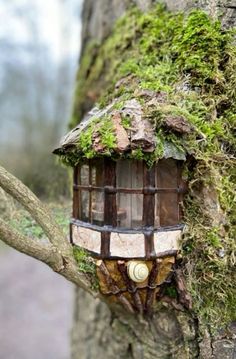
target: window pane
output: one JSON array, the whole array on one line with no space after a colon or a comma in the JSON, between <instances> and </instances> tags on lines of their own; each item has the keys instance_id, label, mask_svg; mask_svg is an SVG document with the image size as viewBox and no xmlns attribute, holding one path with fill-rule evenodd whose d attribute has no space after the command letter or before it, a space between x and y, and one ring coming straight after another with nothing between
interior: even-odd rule
<instances>
[{"instance_id":1,"label":"window pane","mask_svg":"<svg viewBox=\"0 0 236 359\"><path fill-rule=\"evenodd\" d=\"M80 184L83 185L87 185L85 186L89 185L89 166L87 165L82 165L80 171Z\"/></svg>"},{"instance_id":2,"label":"window pane","mask_svg":"<svg viewBox=\"0 0 236 359\"><path fill-rule=\"evenodd\" d=\"M138 228L142 227L142 223L143 203L143 195L139 194L135 194L119 193L117 196L117 225L118 227L129 228Z\"/></svg>"},{"instance_id":3,"label":"window pane","mask_svg":"<svg viewBox=\"0 0 236 359\"><path fill-rule=\"evenodd\" d=\"M166 160L161 160L157 163L156 170L156 186L160 188L177 188L178 180L177 178L178 176L177 161L172 159L164 159Z\"/></svg>"},{"instance_id":4,"label":"window pane","mask_svg":"<svg viewBox=\"0 0 236 359\"><path fill-rule=\"evenodd\" d=\"M179 211L178 198L178 194L176 193L161 193L163 194L159 194L160 204L159 210L160 216L160 226L168 226L175 225L179 223Z\"/></svg>"},{"instance_id":5,"label":"window pane","mask_svg":"<svg viewBox=\"0 0 236 359\"><path fill-rule=\"evenodd\" d=\"M117 161L117 185L118 187L129 188L142 188L143 186L143 165L142 161L120 160L121 161Z\"/></svg>"},{"instance_id":6,"label":"window pane","mask_svg":"<svg viewBox=\"0 0 236 359\"><path fill-rule=\"evenodd\" d=\"M155 227L175 225L179 223L179 213L178 194L174 192L168 193L159 193L155 195ZM163 159L157 163L156 170L156 186L161 189L162 188L172 188L176 189L178 186L178 172L177 161L172 159Z\"/></svg>"},{"instance_id":7,"label":"window pane","mask_svg":"<svg viewBox=\"0 0 236 359\"><path fill-rule=\"evenodd\" d=\"M104 194L103 192L93 191L91 195L92 195L92 223L96 225L103 225L104 219Z\"/></svg>"},{"instance_id":8,"label":"window pane","mask_svg":"<svg viewBox=\"0 0 236 359\"><path fill-rule=\"evenodd\" d=\"M81 220L87 222L89 221L89 192L87 191L83 191L82 189L81 194L81 204L80 202L81 210Z\"/></svg>"},{"instance_id":9,"label":"window pane","mask_svg":"<svg viewBox=\"0 0 236 359\"><path fill-rule=\"evenodd\" d=\"M143 200L143 194L117 193L117 226L125 228L138 228L142 227ZM143 165L142 161L122 160L117 162L117 188L136 188L143 189Z\"/></svg>"},{"instance_id":10,"label":"window pane","mask_svg":"<svg viewBox=\"0 0 236 359\"><path fill-rule=\"evenodd\" d=\"M96 162L92 161L91 164L91 184L94 186L103 187L104 185L104 170L103 161L101 160L96 160Z\"/></svg>"}]
</instances>

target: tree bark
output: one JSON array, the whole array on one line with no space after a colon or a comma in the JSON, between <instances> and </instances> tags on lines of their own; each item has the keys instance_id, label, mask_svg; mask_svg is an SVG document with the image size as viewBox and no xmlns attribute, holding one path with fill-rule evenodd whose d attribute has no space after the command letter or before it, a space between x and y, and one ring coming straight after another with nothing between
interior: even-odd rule
<instances>
[{"instance_id":1,"label":"tree bark","mask_svg":"<svg viewBox=\"0 0 236 359\"><path fill-rule=\"evenodd\" d=\"M173 305L164 302L158 304L152 317L146 318L130 315L121 311L111 311L103 302L94 299L80 289L76 288L75 299L74 320L72 332L72 359L123 359L149 359L153 358L168 359L172 358L181 359L193 358L214 359L236 359L236 341L228 338L221 333L212 339L207 332L200 338L200 330L197 318L194 318L184 311L174 309ZM100 42L106 38L110 33L116 19L122 15L130 4L131 0L84 0L82 42L82 55L87 44L92 40ZM180 10L186 11L194 7L205 9L214 19L220 17L223 26L228 27L236 25L236 5L233 0L166 0L165 2L168 8L173 11ZM157 1L147 0L132 0L144 12ZM231 325L231 337L235 337L236 331L235 327Z\"/></svg>"}]
</instances>

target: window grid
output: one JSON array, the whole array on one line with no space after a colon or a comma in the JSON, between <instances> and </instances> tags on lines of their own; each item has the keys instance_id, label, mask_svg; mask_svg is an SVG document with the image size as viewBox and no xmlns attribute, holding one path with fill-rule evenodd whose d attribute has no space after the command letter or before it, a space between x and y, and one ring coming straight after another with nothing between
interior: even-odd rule
<instances>
[{"instance_id":1,"label":"window grid","mask_svg":"<svg viewBox=\"0 0 236 359\"><path fill-rule=\"evenodd\" d=\"M155 226L155 207L159 205L160 216L161 218L161 209L163 205L163 201L157 201L157 194L165 194L177 193L177 198L176 211L178 211L178 223L172 224L174 225L178 224L182 216L182 211L179 205L183 198L183 194L187 191L181 178L182 165L179 161L175 161L177 166L177 176L176 181L178 185L174 188L165 188L157 187L156 183L158 168L158 164L149 170L145 164L143 166L143 188L132 188L116 187L116 162L106 158L101 164L103 167L104 176L103 180L104 186L98 186L93 184L92 175L92 168L95 164L90 160L84 164L89 166L88 180L89 178L88 185L81 184L81 166L76 166L74 170L73 201L73 217L76 219L82 220L82 200L82 191L87 191L89 195L88 223L92 223L92 195L93 191L104 193L104 224L109 225L113 227L117 227L117 200L116 195L120 193L133 194L143 194L142 225L143 228L149 227L162 228L161 221L159 226Z\"/></svg>"}]
</instances>

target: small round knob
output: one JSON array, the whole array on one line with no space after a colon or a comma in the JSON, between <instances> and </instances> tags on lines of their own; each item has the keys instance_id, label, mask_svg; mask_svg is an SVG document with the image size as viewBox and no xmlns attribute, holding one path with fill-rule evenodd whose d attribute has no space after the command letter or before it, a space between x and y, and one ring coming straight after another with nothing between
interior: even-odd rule
<instances>
[{"instance_id":1,"label":"small round knob","mask_svg":"<svg viewBox=\"0 0 236 359\"><path fill-rule=\"evenodd\" d=\"M135 282L137 282L137 283L145 281L148 277L149 273L149 270L146 264L142 262L138 261L129 261L128 263L127 270L129 278Z\"/></svg>"}]
</instances>

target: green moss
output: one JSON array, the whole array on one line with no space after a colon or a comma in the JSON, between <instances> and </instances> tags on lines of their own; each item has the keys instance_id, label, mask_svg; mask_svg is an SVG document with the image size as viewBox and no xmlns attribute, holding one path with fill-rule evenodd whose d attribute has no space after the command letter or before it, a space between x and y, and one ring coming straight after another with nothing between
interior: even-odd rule
<instances>
[{"instance_id":1,"label":"green moss","mask_svg":"<svg viewBox=\"0 0 236 359\"><path fill-rule=\"evenodd\" d=\"M96 272L96 265L94 260L89 254L86 250L83 249L76 246L74 246L73 249L74 256L78 264L78 268L80 272L85 273L89 278L91 282L91 286L94 290L98 290L98 280Z\"/></svg>"},{"instance_id":2,"label":"green moss","mask_svg":"<svg viewBox=\"0 0 236 359\"><path fill-rule=\"evenodd\" d=\"M146 116L152 120L156 128L157 144L155 153L148 154L137 148L126 156L146 161L150 166L163 155L165 144L171 144L182 153L189 153L191 160L186 163L185 176L189 183L189 193L184 204L185 221L187 225L183 246L183 265L186 275L188 289L193 297L194 310L201 322L209 324L213 327L223 325L236 318L235 259L236 211L235 189L236 178L235 163L236 133L236 48L234 40L234 31L222 29L220 23L209 18L203 11L195 10L188 14L167 12L163 6L158 5L151 11L143 14L133 7L117 24L112 34L99 46L91 43L85 50L78 76L75 111L72 126L77 124L86 108L97 100L102 108L116 98L115 109L121 109L127 99L136 98L143 104ZM70 162L78 161L78 156L91 157L95 155L92 145L93 135L97 125L93 124L82 136L77 149L69 154ZM174 115L180 115L193 125L194 132L182 135L165 128L165 118ZM222 213L222 221L216 224L210 214L211 207L205 209L204 198L200 196L202 188L214 188L215 207L220 206ZM114 141L113 129L107 117L99 133L105 148L104 155L113 155ZM166 99L150 107L146 106L146 101L139 94L141 90L151 90L164 93ZM131 122L123 117L122 124L128 130ZM115 86L116 81L124 80L119 86Z\"/></svg>"},{"instance_id":3,"label":"green moss","mask_svg":"<svg viewBox=\"0 0 236 359\"><path fill-rule=\"evenodd\" d=\"M104 117L106 118L103 118L99 125L98 132L101 137L101 143L105 148L106 149L105 154L109 156L114 149L116 144L116 139L114 133L114 127L109 117Z\"/></svg>"}]
</instances>

